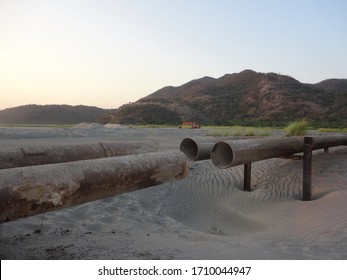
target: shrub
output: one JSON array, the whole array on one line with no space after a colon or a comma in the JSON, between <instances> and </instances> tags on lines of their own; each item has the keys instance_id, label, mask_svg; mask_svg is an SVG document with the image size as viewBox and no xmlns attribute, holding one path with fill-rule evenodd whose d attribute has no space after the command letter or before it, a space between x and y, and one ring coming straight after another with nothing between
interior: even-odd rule
<instances>
[{"instance_id":1,"label":"shrub","mask_svg":"<svg viewBox=\"0 0 347 280\"><path fill-rule=\"evenodd\" d=\"M302 120L295 121L289 124L285 129L287 136L300 136L305 134L308 129L308 122L306 119L302 119Z\"/></svg>"}]
</instances>

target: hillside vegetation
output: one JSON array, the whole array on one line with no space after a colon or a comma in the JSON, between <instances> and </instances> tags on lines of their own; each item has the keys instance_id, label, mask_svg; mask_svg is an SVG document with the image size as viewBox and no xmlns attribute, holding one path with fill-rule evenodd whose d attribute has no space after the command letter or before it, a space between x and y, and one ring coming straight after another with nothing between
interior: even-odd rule
<instances>
[{"instance_id":1,"label":"hillside vegetation","mask_svg":"<svg viewBox=\"0 0 347 280\"><path fill-rule=\"evenodd\" d=\"M5 109L0 111L0 124L74 124L82 122L97 122L100 117L110 112L110 110L107 110L96 107L78 105L80 106L58 105L26 105L22 106Z\"/></svg>"},{"instance_id":2,"label":"hillside vegetation","mask_svg":"<svg viewBox=\"0 0 347 280\"><path fill-rule=\"evenodd\" d=\"M194 121L202 124L221 125L262 125L283 126L294 120L306 118L312 124L320 126L347 126L347 79L336 79L326 80L316 84L304 84L291 77L272 73L258 73L251 70L246 70L239 73L227 74L217 79L209 77L194 80L177 87L165 87L133 103L124 105L117 109L112 111L100 120L105 123L110 122L130 124L160 124L164 123L171 124L177 124L183 121Z\"/></svg>"}]
</instances>

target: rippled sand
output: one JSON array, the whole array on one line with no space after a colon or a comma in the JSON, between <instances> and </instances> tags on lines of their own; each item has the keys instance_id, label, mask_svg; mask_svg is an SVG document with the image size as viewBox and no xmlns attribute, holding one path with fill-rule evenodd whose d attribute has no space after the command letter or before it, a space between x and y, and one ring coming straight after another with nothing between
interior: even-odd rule
<instances>
[{"instance_id":1,"label":"rippled sand","mask_svg":"<svg viewBox=\"0 0 347 280\"><path fill-rule=\"evenodd\" d=\"M222 170L213 166L210 160L192 163L189 174L185 179L60 210L1 224L0 259L347 259L347 147L339 147L326 154L318 150L313 157L313 200L309 202L301 202L302 180L302 161L293 159L271 159L252 164L252 192L243 192L243 166ZM190 133L197 134L191 136L204 137L204 131L181 130L153 130L136 132L127 135L157 140L163 149L178 149L180 141Z\"/></svg>"}]
</instances>

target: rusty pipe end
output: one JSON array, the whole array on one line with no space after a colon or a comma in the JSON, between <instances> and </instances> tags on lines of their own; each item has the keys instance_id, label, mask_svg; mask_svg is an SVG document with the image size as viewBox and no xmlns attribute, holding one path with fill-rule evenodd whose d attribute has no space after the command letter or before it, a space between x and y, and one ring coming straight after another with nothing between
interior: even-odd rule
<instances>
[{"instance_id":1,"label":"rusty pipe end","mask_svg":"<svg viewBox=\"0 0 347 280\"><path fill-rule=\"evenodd\" d=\"M186 138L184 139L183 139L180 145L180 151L184 153L189 160L194 161L197 159L198 153L198 146L196 142L192 139L190 138Z\"/></svg>"},{"instance_id":2,"label":"rusty pipe end","mask_svg":"<svg viewBox=\"0 0 347 280\"><path fill-rule=\"evenodd\" d=\"M232 161L233 163L234 156L232 147L227 143L223 141L215 144L211 152L211 159L214 165L220 168L226 168L231 167Z\"/></svg>"}]
</instances>

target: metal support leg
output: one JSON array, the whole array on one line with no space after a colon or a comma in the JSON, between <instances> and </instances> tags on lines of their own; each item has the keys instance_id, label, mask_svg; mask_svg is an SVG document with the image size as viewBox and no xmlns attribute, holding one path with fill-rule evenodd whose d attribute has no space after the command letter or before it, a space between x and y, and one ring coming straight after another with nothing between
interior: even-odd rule
<instances>
[{"instance_id":1,"label":"metal support leg","mask_svg":"<svg viewBox=\"0 0 347 280\"><path fill-rule=\"evenodd\" d=\"M329 153L329 148L327 147L328 148L324 148L324 153Z\"/></svg>"},{"instance_id":2,"label":"metal support leg","mask_svg":"<svg viewBox=\"0 0 347 280\"><path fill-rule=\"evenodd\" d=\"M244 166L244 191L251 191L251 163L245 163Z\"/></svg>"},{"instance_id":3,"label":"metal support leg","mask_svg":"<svg viewBox=\"0 0 347 280\"><path fill-rule=\"evenodd\" d=\"M311 191L312 175L312 156L313 138L311 137L305 137L304 140L304 145L303 166L303 201L310 201L312 195Z\"/></svg>"}]
</instances>

